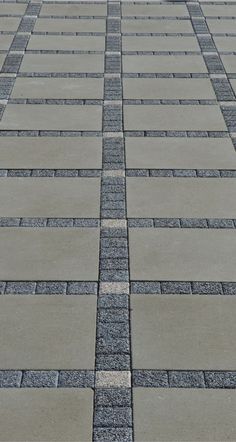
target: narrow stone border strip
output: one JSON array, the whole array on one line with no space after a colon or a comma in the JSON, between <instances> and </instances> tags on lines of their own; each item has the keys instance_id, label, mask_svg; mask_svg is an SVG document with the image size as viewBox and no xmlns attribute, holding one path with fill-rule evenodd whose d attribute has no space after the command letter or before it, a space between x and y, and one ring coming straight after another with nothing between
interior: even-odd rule
<instances>
[{"instance_id":1,"label":"narrow stone border strip","mask_svg":"<svg viewBox=\"0 0 236 442\"><path fill-rule=\"evenodd\" d=\"M58 228L56 227L72 228L70 227L78 228L85 227L96 228L100 226L100 219L98 218L43 218L6 218L0 217L0 228L3 227L35 227L53 227Z\"/></svg>"},{"instance_id":2,"label":"narrow stone border strip","mask_svg":"<svg viewBox=\"0 0 236 442\"><path fill-rule=\"evenodd\" d=\"M0 281L0 295L42 295L40 294L53 295L97 295L98 289L98 283L94 281Z\"/></svg>"},{"instance_id":3,"label":"narrow stone border strip","mask_svg":"<svg viewBox=\"0 0 236 442\"><path fill-rule=\"evenodd\" d=\"M204 281L131 281L131 294L164 294L175 294L179 295L183 294L196 295L236 295L236 282Z\"/></svg>"},{"instance_id":4,"label":"narrow stone border strip","mask_svg":"<svg viewBox=\"0 0 236 442\"><path fill-rule=\"evenodd\" d=\"M206 228L215 229L236 229L236 219L219 219L213 218L211 219L199 218L142 218L128 218L128 227L131 228L199 228L208 229Z\"/></svg>"},{"instance_id":5,"label":"narrow stone border strip","mask_svg":"<svg viewBox=\"0 0 236 442\"><path fill-rule=\"evenodd\" d=\"M62 177L60 178L67 177L75 177L81 178L86 177L90 178L99 177L103 174L102 173L101 169L0 169L0 177Z\"/></svg>"},{"instance_id":6,"label":"narrow stone border strip","mask_svg":"<svg viewBox=\"0 0 236 442\"><path fill-rule=\"evenodd\" d=\"M232 169L191 169L126 169L126 176L131 177L171 177L176 178L174 177L193 178L236 178L236 170Z\"/></svg>"},{"instance_id":7,"label":"narrow stone border strip","mask_svg":"<svg viewBox=\"0 0 236 442\"><path fill-rule=\"evenodd\" d=\"M130 373L121 371L107 372L102 372L99 376L99 380L95 378L95 372L92 370L0 370L0 388L92 388L96 387L96 395L95 397L96 407L126 407L131 408L131 394ZM136 369L132 371L132 387L173 388L209 388L236 389L236 371L192 370L142 370ZM128 414L130 423L130 410L125 410ZM99 417L96 422L101 422ZM109 378L110 381L106 382Z\"/></svg>"}]
</instances>

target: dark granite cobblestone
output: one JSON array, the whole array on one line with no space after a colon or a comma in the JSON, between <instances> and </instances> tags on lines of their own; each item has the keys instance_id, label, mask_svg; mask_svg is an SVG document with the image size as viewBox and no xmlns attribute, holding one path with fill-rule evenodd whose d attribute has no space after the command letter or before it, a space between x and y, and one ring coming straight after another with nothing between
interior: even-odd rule
<instances>
[{"instance_id":1,"label":"dark granite cobblestone","mask_svg":"<svg viewBox=\"0 0 236 442\"><path fill-rule=\"evenodd\" d=\"M174 294L179 295L183 294L196 295L208 295L212 294L219 295L236 295L236 282L229 282L211 281L213 282L205 281L188 281L190 282L182 281L131 281L131 286L130 290L132 294L144 294Z\"/></svg>"},{"instance_id":2,"label":"dark granite cobblestone","mask_svg":"<svg viewBox=\"0 0 236 442\"><path fill-rule=\"evenodd\" d=\"M46 294L71 295L96 295L98 290L98 286L97 282L89 281L28 281L0 281L0 295L6 295L10 294L19 295L23 294L34 295Z\"/></svg>"}]
</instances>

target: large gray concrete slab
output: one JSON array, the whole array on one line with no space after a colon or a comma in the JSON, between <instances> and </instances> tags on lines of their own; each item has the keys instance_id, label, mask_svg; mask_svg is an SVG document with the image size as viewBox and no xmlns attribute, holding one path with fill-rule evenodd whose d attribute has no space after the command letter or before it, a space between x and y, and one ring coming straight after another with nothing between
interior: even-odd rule
<instances>
[{"instance_id":1,"label":"large gray concrete slab","mask_svg":"<svg viewBox=\"0 0 236 442\"><path fill-rule=\"evenodd\" d=\"M6 109L0 123L0 129L19 130L67 130L93 130L98 131L102 129L102 106L90 105L77 106L71 105L19 105L9 104Z\"/></svg>"},{"instance_id":2,"label":"large gray concrete slab","mask_svg":"<svg viewBox=\"0 0 236 442\"><path fill-rule=\"evenodd\" d=\"M193 29L190 20L164 20L166 19L158 20L151 20L153 19L146 20L140 19L142 20L136 19L137 20L129 19L123 19L121 24L121 28L123 33L193 33Z\"/></svg>"},{"instance_id":3,"label":"large gray concrete slab","mask_svg":"<svg viewBox=\"0 0 236 442\"><path fill-rule=\"evenodd\" d=\"M20 68L20 72L31 72L46 73L50 72L63 73L83 73L103 73L104 69L104 56L100 54L35 54L25 54Z\"/></svg>"},{"instance_id":4,"label":"large gray concrete slab","mask_svg":"<svg viewBox=\"0 0 236 442\"><path fill-rule=\"evenodd\" d=\"M220 110L218 106L198 105L167 105L163 106L147 105L124 105L124 122L125 130L177 130L222 131L226 131L226 126Z\"/></svg>"},{"instance_id":5,"label":"large gray concrete slab","mask_svg":"<svg viewBox=\"0 0 236 442\"><path fill-rule=\"evenodd\" d=\"M16 17L0 17L0 31L16 31L18 27L20 22L20 18ZM0 11L1 13L1 8Z\"/></svg>"},{"instance_id":6,"label":"large gray concrete slab","mask_svg":"<svg viewBox=\"0 0 236 442\"><path fill-rule=\"evenodd\" d=\"M0 15L23 15L26 10L27 4L23 3L22 4L18 3L1 3L0 6Z\"/></svg>"},{"instance_id":7,"label":"large gray concrete slab","mask_svg":"<svg viewBox=\"0 0 236 442\"><path fill-rule=\"evenodd\" d=\"M123 72L128 73L134 73L138 72L143 73L206 73L207 69L203 59L201 55L171 55L167 56L161 55L144 55L146 56L138 55L123 55Z\"/></svg>"},{"instance_id":8,"label":"large gray concrete slab","mask_svg":"<svg viewBox=\"0 0 236 442\"><path fill-rule=\"evenodd\" d=\"M0 369L56 369L94 369L95 357L94 353L96 329L96 297L85 295L78 296L52 295L43 295L37 296L23 295L19 296L9 295L0 299L0 360Z\"/></svg>"},{"instance_id":9,"label":"large gray concrete slab","mask_svg":"<svg viewBox=\"0 0 236 442\"><path fill-rule=\"evenodd\" d=\"M236 34L236 21L235 19L229 20L231 19L208 19L207 22L207 24L211 33L231 33Z\"/></svg>"},{"instance_id":10,"label":"large gray concrete slab","mask_svg":"<svg viewBox=\"0 0 236 442\"><path fill-rule=\"evenodd\" d=\"M201 295L192 296L186 295L132 295L131 311L132 348L133 368L137 369L204 370L232 370L236 363L236 344L235 340L236 328L235 320L236 308L236 298L232 296L222 297L218 295L207 296Z\"/></svg>"},{"instance_id":11,"label":"large gray concrete slab","mask_svg":"<svg viewBox=\"0 0 236 442\"><path fill-rule=\"evenodd\" d=\"M92 441L92 421L93 399L93 393L91 389L51 389L47 388L39 389L35 388L25 389L1 389L0 394L0 402L1 406L0 419L1 432L0 439L3 442L25 442L26 440L34 442L58 442L71 441L75 442L84 441L88 442Z\"/></svg>"},{"instance_id":12,"label":"large gray concrete slab","mask_svg":"<svg viewBox=\"0 0 236 442\"><path fill-rule=\"evenodd\" d=\"M98 276L99 234L99 229L83 228L43 228L7 228L4 227L0 229L0 247L1 251L0 258L0 280L31 280L35 281L48 280L56 281L79 280L97 280Z\"/></svg>"},{"instance_id":13,"label":"large gray concrete slab","mask_svg":"<svg viewBox=\"0 0 236 442\"><path fill-rule=\"evenodd\" d=\"M164 228L146 229L136 228L130 230L129 236L130 240L130 255L131 277L132 280L195 281L233 281L235 277L236 255L235 257L236 238L234 230L228 229L219 230L215 229L172 229Z\"/></svg>"},{"instance_id":14,"label":"large gray concrete slab","mask_svg":"<svg viewBox=\"0 0 236 442\"><path fill-rule=\"evenodd\" d=\"M11 35L1 34L0 37L0 50L9 50L10 47L13 40L13 35Z\"/></svg>"},{"instance_id":15,"label":"large gray concrete slab","mask_svg":"<svg viewBox=\"0 0 236 442\"><path fill-rule=\"evenodd\" d=\"M188 389L170 389L138 388L134 390L134 425L135 437L137 442L148 442L152 441L159 442L174 442L178 441L193 442L199 441L204 442L212 442L229 440L234 441L236 437L236 430L234 412L236 404L236 394L235 390L230 390Z\"/></svg>"},{"instance_id":16,"label":"large gray concrete slab","mask_svg":"<svg viewBox=\"0 0 236 442\"><path fill-rule=\"evenodd\" d=\"M39 178L20 178L0 178L0 217L29 217L82 218L94 218L99 217L100 209L100 178Z\"/></svg>"},{"instance_id":17,"label":"large gray concrete slab","mask_svg":"<svg viewBox=\"0 0 236 442\"><path fill-rule=\"evenodd\" d=\"M219 51L231 52L235 52L236 50L236 36L232 36L234 37L214 37L213 39L215 43L218 50Z\"/></svg>"},{"instance_id":18,"label":"large gray concrete slab","mask_svg":"<svg viewBox=\"0 0 236 442\"><path fill-rule=\"evenodd\" d=\"M209 16L220 17L220 16L225 17L236 17L236 5L228 5L224 4L219 5L215 4L210 4L212 5L202 5L202 9L205 16Z\"/></svg>"},{"instance_id":19,"label":"large gray concrete slab","mask_svg":"<svg viewBox=\"0 0 236 442\"><path fill-rule=\"evenodd\" d=\"M36 22L34 29L34 31L39 32L94 32L92 33L99 32L106 32L106 23L104 19L95 19L97 20L89 19L64 19L56 18L58 19L44 18L39 18Z\"/></svg>"},{"instance_id":20,"label":"large gray concrete slab","mask_svg":"<svg viewBox=\"0 0 236 442\"><path fill-rule=\"evenodd\" d=\"M229 138L216 138L212 139L207 137L201 138L185 137L187 138L161 137L146 138L138 137L127 137L125 141L126 149L126 164L128 168L167 169L229 169L236 168L236 153L233 144Z\"/></svg>"},{"instance_id":21,"label":"large gray concrete slab","mask_svg":"<svg viewBox=\"0 0 236 442\"><path fill-rule=\"evenodd\" d=\"M222 54L221 59L224 65L224 67L227 73L236 73L236 56L234 55L223 55Z\"/></svg>"},{"instance_id":22,"label":"large gray concrete slab","mask_svg":"<svg viewBox=\"0 0 236 442\"><path fill-rule=\"evenodd\" d=\"M126 78L123 81L123 93L125 99L196 99L216 99L216 98L210 79L182 78Z\"/></svg>"},{"instance_id":23,"label":"large gray concrete slab","mask_svg":"<svg viewBox=\"0 0 236 442\"><path fill-rule=\"evenodd\" d=\"M75 4L71 3L72 4L65 4L56 3L54 4L43 4L40 12L40 16L48 15L62 16L106 16L107 12L107 7L106 3L100 4L79 3Z\"/></svg>"},{"instance_id":24,"label":"large gray concrete slab","mask_svg":"<svg viewBox=\"0 0 236 442\"><path fill-rule=\"evenodd\" d=\"M184 51L188 52L195 51L200 51L200 50L196 37L168 36L165 37L161 36L123 36L122 40L123 44L123 51Z\"/></svg>"},{"instance_id":25,"label":"large gray concrete slab","mask_svg":"<svg viewBox=\"0 0 236 442\"><path fill-rule=\"evenodd\" d=\"M155 178L131 177L127 179L128 217L136 217L143 218L147 217L154 218L230 218L236 218L236 184L232 178L219 179L205 178L200 179L192 178ZM1 191L0 193L0 202L1 200Z\"/></svg>"},{"instance_id":26,"label":"large gray concrete slab","mask_svg":"<svg viewBox=\"0 0 236 442\"><path fill-rule=\"evenodd\" d=\"M17 78L14 85L11 95L12 98L25 98L68 99L103 99L103 78Z\"/></svg>"},{"instance_id":27,"label":"large gray concrete slab","mask_svg":"<svg viewBox=\"0 0 236 442\"><path fill-rule=\"evenodd\" d=\"M52 50L89 51L104 51L105 47L105 38L102 36L86 36L54 35L31 35L27 48L29 50Z\"/></svg>"},{"instance_id":28,"label":"large gray concrete slab","mask_svg":"<svg viewBox=\"0 0 236 442\"><path fill-rule=\"evenodd\" d=\"M127 3L122 5L122 16L157 16L162 17L167 16L172 17L181 16L181 17L185 16L189 16L188 11L185 5L176 5L160 4L162 5L154 4L131 4Z\"/></svg>"},{"instance_id":29,"label":"large gray concrete slab","mask_svg":"<svg viewBox=\"0 0 236 442\"><path fill-rule=\"evenodd\" d=\"M2 168L7 169L95 169L101 168L102 162L102 139L97 137L0 137L0 163Z\"/></svg>"}]
</instances>

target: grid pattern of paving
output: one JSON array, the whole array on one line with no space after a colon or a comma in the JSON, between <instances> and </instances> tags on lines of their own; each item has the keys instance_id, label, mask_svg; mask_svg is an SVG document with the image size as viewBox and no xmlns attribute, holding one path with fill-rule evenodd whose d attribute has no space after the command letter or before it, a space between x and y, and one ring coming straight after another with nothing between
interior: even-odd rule
<instances>
[{"instance_id":1,"label":"grid pattern of paving","mask_svg":"<svg viewBox=\"0 0 236 442\"><path fill-rule=\"evenodd\" d=\"M235 441L236 371L236 254L236 153L236 1L149 1L95 0L91 1L7 0L0 3L0 295L0 441L77 442Z\"/></svg>"}]
</instances>

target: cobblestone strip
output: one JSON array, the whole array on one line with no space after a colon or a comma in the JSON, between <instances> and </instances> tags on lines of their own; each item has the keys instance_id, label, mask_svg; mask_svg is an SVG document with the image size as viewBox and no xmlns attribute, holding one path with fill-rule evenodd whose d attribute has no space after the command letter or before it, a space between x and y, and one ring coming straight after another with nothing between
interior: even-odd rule
<instances>
[{"instance_id":1,"label":"cobblestone strip","mask_svg":"<svg viewBox=\"0 0 236 442\"><path fill-rule=\"evenodd\" d=\"M97 282L91 281L0 281L0 295L39 295L43 294L48 295L97 295L98 290L98 286Z\"/></svg>"},{"instance_id":2,"label":"cobblestone strip","mask_svg":"<svg viewBox=\"0 0 236 442\"><path fill-rule=\"evenodd\" d=\"M236 282L202 281L131 281L131 293L134 294L166 294L174 294L179 295L183 294L196 295L236 295Z\"/></svg>"},{"instance_id":3,"label":"cobblestone strip","mask_svg":"<svg viewBox=\"0 0 236 442\"><path fill-rule=\"evenodd\" d=\"M236 371L214 371L192 370L143 370L135 369L132 374L133 378L132 387L175 388L225 388L232 389L236 388ZM93 370L0 370L0 388L94 388L95 382L95 374ZM96 390L96 401L97 405L102 411L106 408L112 406L115 411L123 421L127 420L131 406L131 389L126 388L127 380L123 372L119 372L117 376L122 386L116 389L110 388L110 381L112 384L112 379L109 374L102 377L96 381L99 386ZM100 433L114 437L118 436L115 430L103 429ZM120 428L120 439L109 439L127 441L127 432L124 428Z\"/></svg>"},{"instance_id":4,"label":"cobblestone strip","mask_svg":"<svg viewBox=\"0 0 236 442\"><path fill-rule=\"evenodd\" d=\"M186 3L192 23L200 47L211 78L212 85L221 109L226 125L231 136L236 132L236 98L232 88L220 56L209 29L200 4L192 3Z\"/></svg>"},{"instance_id":5,"label":"cobblestone strip","mask_svg":"<svg viewBox=\"0 0 236 442\"><path fill-rule=\"evenodd\" d=\"M16 79L17 74L19 70L30 36L33 31L36 20L40 12L41 7L41 3L29 3L24 14L21 19L20 23L16 32L9 50L7 54L3 65L1 70L0 85L0 121L2 117L7 104Z\"/></svg>"},{"instance_id":6,"label":"cobblestone strip","mask_svg":"<svg viewBox=\"0 0 236 442\"><path fill-rule=\"evenodd\" d=\"M133 441L132 422L131 367L130 327L129 306L129 277L128 236L126 212L125 164L123 130L122 104L121 63L121 42L120 27L121 5L119 1L115 2L107 1L107 27L104 80L103 133L103 172L101 190L101 221L99 287L97 317L96 364L94 411L94 442L127 441Z\"/></svg>"}]
</instances>

